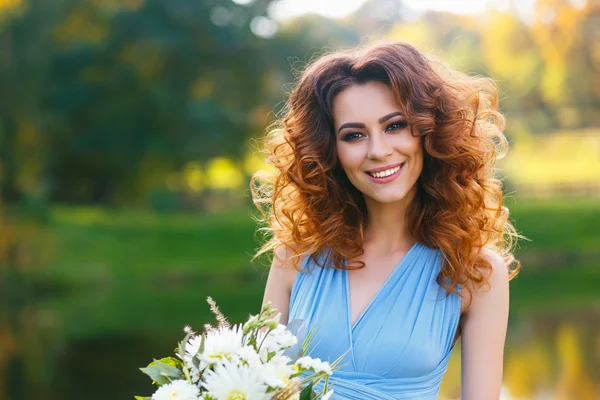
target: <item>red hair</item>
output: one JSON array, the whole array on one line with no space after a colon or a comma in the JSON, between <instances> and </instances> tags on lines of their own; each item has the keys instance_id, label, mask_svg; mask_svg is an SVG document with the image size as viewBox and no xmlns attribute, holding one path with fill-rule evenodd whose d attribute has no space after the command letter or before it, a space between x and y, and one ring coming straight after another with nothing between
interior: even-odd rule
<instances>
[{"instance_id":1,"label":"red hair","mask_svg":"<svg viewBox=\"0 0 600 400\"><path fill-rule=\"evenodd\" d=\"M505 118L498 110L498 90L493 80L454 71L406 43L384 43L359 51L338 52L323 56L308 66L301 75L286 104L283 114L265 137L265 148L268 162L275 167L275 173L260 171L253 176L251 183L253 199L262 216L259 220L266 225L259 229L267 234L267 240L256 254L255 258L282 245L292 248L298 257L330 249L335 268L362 268L364 264L344 266L344 262L362 254L363 229L367 216L362 194L350 183L338 161L333 126L332 103L335 96L348 86L373 81L383 82L394 91L401 111L415 135L421 136L424 152L423 170L417 182L418 189L414 200L406 211L409 231L417 241L429 247L442 250L444 261L437 282L449 292L458 293L455 289L457 283L468 284L468 289L488 282L490 263L481 255L481 249L487 247L502 256L512 279L521 267L510 252L519 236L508 220L509 212L503 204L502 183L494 168L495 160L506 153L509 145L503 133Z\"/></svg>"}]
</instances>

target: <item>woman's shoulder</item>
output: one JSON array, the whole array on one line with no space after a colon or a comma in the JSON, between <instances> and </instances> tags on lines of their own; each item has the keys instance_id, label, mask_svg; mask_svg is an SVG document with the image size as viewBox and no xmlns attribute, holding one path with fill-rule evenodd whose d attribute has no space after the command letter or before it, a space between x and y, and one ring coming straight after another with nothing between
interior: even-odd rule
<instances>
[{"instance_id":1,"label":"woman's shoulder","mask_svg":"<svg viewBox=\"0 0 600 400\"><path fill-rule=\"evenodd\" d=\"M508 284L508 268L504 260L501 255L491 249L483 247L479 252L478 257L488 264L491 268L481 269L484 278L486 283L477 286L469 285L471 290L467 290L463 291L463 312L467 312L473 307L473 302L486 293L492 291L502 290L503 287ZM469 282L467 276L461 273L460 276L461 281ZM475 255L479 249L475 249L474 251Z\"/></svg>"},{"instance_id":2,"label":"woman's shoulder","mask_svg":"<svg viewBox=\"0 0 600 400\"><path fill-rule=\"evenodd\" d=\"M263 304L270 302L274 308L278 310L281 314L281 322L287 323L289 303L293 284L297 273L296 266L299 262L299 254L294 247L280 245L273 250L273 258L266 282L263 300Z\"/></svg>"},{"instance_id":3,"label":"woman's shoulder","mask_svg":"<svg viewBox=\"0 0 600 400\"><path fill-rule=\"evenodd\" d=\"M499 254L492 250L487 248L483 248L480 255L491 267L485 275L488 283L486 291L501 290L501 288L508 285L509 279L509 270L503 257Z\"/></svg>"},{"instance_id":4,"label":"woman's shoulder","mask_svg":"<svg viewBox=\"0 0 600 400\"><path fill-rule=\"evenodd\" d=\"M300 246L296 244L282 244L275 249L270 274L274 274L277 281L284 283L287 289L291 291L292 286L296 276L301 267L304 256L298 253Z\"/></svg>"}]
</instances>

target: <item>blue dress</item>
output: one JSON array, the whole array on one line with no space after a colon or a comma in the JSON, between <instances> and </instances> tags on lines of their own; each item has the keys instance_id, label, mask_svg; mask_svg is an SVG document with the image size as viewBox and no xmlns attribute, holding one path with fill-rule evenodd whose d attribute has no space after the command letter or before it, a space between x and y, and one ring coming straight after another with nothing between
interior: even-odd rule
<instances>
[{"instance_id":1,"label":"blue dress","mask_svg":"<svg viewBox=\"0 0 600 400\"><path fill-rule=\"evenodd\" d=\"M437 399L441 381L446 371L460 317L461 299L457 294L448 294L435 280L442 266L441 252L417 242L402 258L363 313L352 327L350 318L348 275L346 270L318 266L310 255L304 258L301 271L296 276L292 289L288 320L303 319L310 329L318 330L309 350L309 355L331 362L348 351L330 380L334 392L333 399L372 400L412 399L425 400ZM318 261L333 265L327 257L328 251L316 255ZM323 380L315 389L322 390Z\"/></svg>"}]
</instances>

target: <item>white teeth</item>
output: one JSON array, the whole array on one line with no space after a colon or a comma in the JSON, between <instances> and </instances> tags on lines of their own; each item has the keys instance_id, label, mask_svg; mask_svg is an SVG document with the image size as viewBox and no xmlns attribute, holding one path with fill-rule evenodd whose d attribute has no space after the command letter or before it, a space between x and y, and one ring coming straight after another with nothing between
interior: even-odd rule
<instances>
[{"instance_id":1,"label":"white teeth","mask_svg":"<svg viewBox=\"0 0 600 400\"><path fill-rule=\"evenodd\" d=\"M389 176L395 173L400 170L401 166L401 165L394 168L383 171L372 173L368 173L372 176L377 178L381 178Z\"/></svg>"}]
</instances>

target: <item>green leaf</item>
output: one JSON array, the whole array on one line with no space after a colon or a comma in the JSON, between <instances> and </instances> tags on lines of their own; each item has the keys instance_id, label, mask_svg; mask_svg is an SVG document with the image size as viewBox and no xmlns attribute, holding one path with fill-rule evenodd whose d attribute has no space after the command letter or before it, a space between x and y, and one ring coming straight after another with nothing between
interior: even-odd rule
<instances>
[{"instance_id":1,"label":"green leaf","mask_svg":"<svg viewBox=\"0 0 600 400\"><path fill-rule=\"evenodd\" d=\"M204 332L202 335L201 342L200 344L198 353L204 353L205 346L205 342L206 336Z\"/></svg>"},{"instance_id":2,"label":"green leaf","mask_svg":"<svg viewBox=\"0 0 600 400\"><path fill-rule=\"evenodd\" d=\"M139 396L134 396L135 400L151 400L151 397Z\"/></svg>"},{"instance_id":3,"label":"green leaf","mask_svg":"<svg viewBox=\"0 0 600 400\"><path fill-rule=\"evenodd\" d=\"M179 369L182 365L181 361L173 357L166 357L159 360L155 360L145 368L140 368L141 371L147 375L159 386L178 379L183 379L184 377L180 369Z\"/></svg>"},{"instance_id":4,"label":"green leaf","mask_svg":"<svg viewBox=\"0 0 600 400\"><path fill-rule=\"evenodd\" d=\"M170 357L166 358L159 360L154 360L155 366L159 368L161 375L171 378L178 379L183 378L182 372L176 367L168 364L173 359ZM162 361L166 360L167 362Z\"/></svg>"},{"instance_id":5,"label":"green leaf","mask_svg":"<svg viewBox=\"0 0 600 400\"><path fill-rule=\"evenodd\" d=\"M164 357L166 358L162 358L159 360L160 362L168 365L178 369L181 369L183 365L182 361L174 357Z\"/></svg>"},{"instance_id":6,"label":"green leaf","mask_svg":"<svg viewBox=\"0 0 600 400\"><path fill-rule=\"evenodd\" d=\"M195 368L199 370L200 368L200 359L196 357L195 356L192 360L192 363Z\"/></svg>"},{"instance_id":7,"label":"green leaf","mask_svg":"<svg viewBox=\"0 0 600 400\"><path fill-rule=\"evenodd\" d=\"M178 352L182 359L185 354L185 346L186 344L189 340L192 335L192 333L187 333L189 334L186 334L183 340L179 343L178 348Z\"/></svg>"},{"instance_id":8,"label":"green leaf","mask_svg":"<svg viewBox=\"0 0 600 400\"><path fill-rule=\"evenodd\" d=\"M313 398L313 394L312 387L313 389L313 384L312 382L301 391L299 396L299 400L312 400Z\"/></svg>"},{"instance_id":9,"label":"green leaf","mask_svg":"<svg viewBox=\"0 0 600 400\"><path fill-rule=\"evenodd\" d=\"M153 383L157 384L159 386L170 382L170 380L166 377L161 374L161 371L159 367L155 365L150 364L148 367L139 369L145 374L149 376L153 381Z\"/></svg>"}]
</instances>

